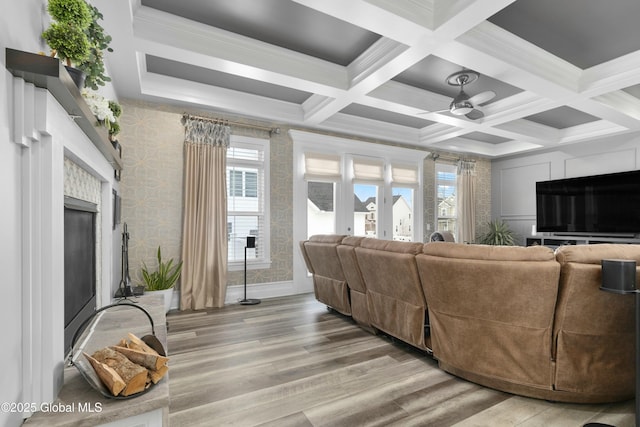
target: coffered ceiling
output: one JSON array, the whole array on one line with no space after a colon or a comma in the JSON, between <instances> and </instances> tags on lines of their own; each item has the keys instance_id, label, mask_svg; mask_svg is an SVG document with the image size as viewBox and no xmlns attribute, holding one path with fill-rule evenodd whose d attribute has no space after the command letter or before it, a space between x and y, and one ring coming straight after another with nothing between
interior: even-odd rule
<instances>
[{"instance_id":1,"label":"coffered ceiling","mask_svg":"<svg viewBox=\"0 0 640 427\"><path fill-rule=\"evenodd\" d=\"M493 158L592 140L622 133L640 131L640 4L637 0L195 0L93 0L105 17L103 25L112 38L113 53L108 54L107 62L118 97L158 101L203 111L231 113L258 119L387 140L428 148L470 153ZM480 78L463 89L471 96L489 90L497 95L481 106L485 117L475 120L448 112L449 104L460 88L446 83L447 75L467 68L480 74Z\"/></svg>"}]
</instances>

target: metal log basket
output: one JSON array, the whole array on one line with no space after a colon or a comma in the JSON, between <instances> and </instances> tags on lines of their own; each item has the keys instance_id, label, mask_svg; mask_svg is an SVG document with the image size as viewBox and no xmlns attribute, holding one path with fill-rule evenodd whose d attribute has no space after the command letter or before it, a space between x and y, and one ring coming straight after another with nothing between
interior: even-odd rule
<instances>
[{"instance_id":1,"label":"metal log basket","mask_svg":"<svg viewBox=\"0 0 640 427\"><path fill-rule=\"evenodd\" d=\"M144 391L127 396L114 396L102 382L89 361L81 354L85 352L91 355L95 351L110 346L116 345L120 339L125 338L128 332L142 334L141 325L131 321L130 312L126 316L122 315L131 309L139 310L147 316L152 332L139 338L162 356L166 356L165 348L155 334L155 327L152 317L144 308L139 305L122 301L118 303L105 306L95 311L89 318L85 320L75 332L71 342L71 350L68 360L69 364L75 366L82 376L89 384L93 388L107 398L124 400L139 396L153 389L154 384L150 384ZM108 328L103 327L102 323L110 323ZM107 311L112 311L108 316Z\"/></svg>"}]
</instances>

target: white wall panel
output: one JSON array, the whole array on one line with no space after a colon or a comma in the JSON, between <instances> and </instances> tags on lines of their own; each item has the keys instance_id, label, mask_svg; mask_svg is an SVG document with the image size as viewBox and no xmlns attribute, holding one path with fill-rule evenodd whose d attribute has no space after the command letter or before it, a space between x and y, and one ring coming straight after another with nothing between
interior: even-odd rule
<instances>
[{"instance_id":1,"label":"white wall panel","mask_svg":"<svg viewBox=\"0 0 640 427\"><path fill-rule=\"evenodd\" d=\"M541 163L501 169L496 172L500 173L500 191L496 193L500 198L500 211L498 215L507 217L514 216L535 216L536 212L535 187L536 181L550 180L550 162Z\"/></svg>"},{"instance_id":2,"label":"white wall panel","mask_svg":"<svg viewBox=\"0 0 640 427\"><path fill-rule=\"evenodd\" d=\"M636 169L636 147L623 150L586 155L565 160L565 178L575 177L611 173Z\"/></svg>"}]
</instances>

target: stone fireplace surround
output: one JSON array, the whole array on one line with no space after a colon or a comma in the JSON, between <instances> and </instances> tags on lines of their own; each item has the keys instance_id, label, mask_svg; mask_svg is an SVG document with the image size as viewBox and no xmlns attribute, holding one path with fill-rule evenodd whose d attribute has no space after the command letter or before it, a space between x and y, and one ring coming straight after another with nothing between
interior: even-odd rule
<instances>
[{"instance_id":1,"label":"stone fireplace surround","mask_svg":"<svg viewBox=\"0 0 640 427\"><path fill-rule=\"evenodd\" d=\"M23 259L27 261L23 265L22 301L23 325L23 366L22 370L23 400L37 404L54 401L63 383L64 353L64 195L74 195L97 204L100 212L97 220L96 279L97 307L110 303L114 278L112 214L112 192L116 185L113 165L89 138L78 122L78 117L70 115L48 89L39 87L20 77L13 77L13 142L23 147L22 176L24 192L22 201L23 211L28 213L22 221Z\"/></svg>"}]
</instances>

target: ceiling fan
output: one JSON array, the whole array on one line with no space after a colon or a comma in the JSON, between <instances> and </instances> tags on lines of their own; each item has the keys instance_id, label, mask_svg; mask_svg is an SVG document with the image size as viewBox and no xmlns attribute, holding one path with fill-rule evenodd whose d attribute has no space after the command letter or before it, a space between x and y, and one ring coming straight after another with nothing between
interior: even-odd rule
<instances>
[{"instance_id":1,"label":"ceiling fan","mask_svg":"<svg viewBox=\"0 0 640 427\"><path fill-rule=\"evenodd\" d=\"M452 100L447 110L440 111L448 111L455 115L459 116L463 115L472 120L476 120L484 117L484 113L479 105L486 103L497 95L492 91L488 91L482 92L473 96L469 96L464 90L465 86L472 83L478 79L480 75L476 72L471 70L461 70L448 76L445 81L450 85L460 87L460 91Z\"/></svg>"}]
</instances>

